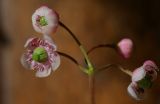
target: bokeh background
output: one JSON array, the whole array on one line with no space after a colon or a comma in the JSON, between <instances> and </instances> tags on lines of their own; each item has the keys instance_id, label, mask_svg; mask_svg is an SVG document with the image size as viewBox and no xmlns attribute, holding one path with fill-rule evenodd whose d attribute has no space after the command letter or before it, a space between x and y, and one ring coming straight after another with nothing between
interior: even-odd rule
<instances>
[{"instance_id":1,"label":"bokeh background","mask_svg":"<svg viewBox=\"0 0 160 104\"><path fill-rule=\"evenodd\" d=\"M59 69L46 78L36 78L33 71L25 70L20 63L20 57L24 50L23 46L28 38L36 36L41 37L41 35L35 32L32 27L31 20L31 16L34 11L42 5L47 5L51 8L55 9L60 15L60 20L62 21L73 31L83 44L87 50L96 45L102 43L116 43L121 39L125 37L131 38L134 42L135 47L131 58L127 60L123 59L112 50L106 49L99 49L90 54L92 61L96 67L110 63L118 63L131 70L133 70L141 65L147 59L153 59L160 66L160 19L160 4L159 0L0 0L0 58L1 56L0 65L0 104L90 104L89 97L89 93L88 80L87 76L78 69L77 66L65 58L61 56L61 65ZM96 76L95 91L96 104L160 104L160 76L155 82L152 88L147 91L146 92L144 101L137 102L130 97L127 92L127 88L130 82L130 78L115 68L111 68L110 70L103 72ZM55 42L58 46L58 50L70 54L81 63L83 63L83 57L75 43L65 30L59 27L56 34L51 34Z\"/></svg>"}]
</instances>

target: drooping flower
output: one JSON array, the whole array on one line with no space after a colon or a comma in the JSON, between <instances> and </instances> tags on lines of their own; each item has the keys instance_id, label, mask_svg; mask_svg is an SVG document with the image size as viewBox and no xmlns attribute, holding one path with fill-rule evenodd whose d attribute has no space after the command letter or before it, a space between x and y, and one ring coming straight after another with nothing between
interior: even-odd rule
<instances>
[{"instance_id":1,"label":"drooping flower","mask_svg":"<svg viewBox=\"0 0 160 104\"><path fill-rule=\"evenodd\" d=\"M52 69L54 71L59 67L60 63L60 57L56 51L56 46L53 42L46 39L35 38L31 38L29 39L28 39L24 47L27 49L25 51L21 58L21 62L24 67L28 69L36 70L36 76L39 77L48 77L46 76L50 75Z\"/></svg>"},{"instance_id":2,"label":"drooping flower","mask_svg":"<svg viewBox=\"0 0 160 104\"><path fill-rule=\"evenodd\" d=\"M118 48L119 51L121 55L125 58L129 58L131 54L133 46L133 43L131 39L125 38L123 39L117 44Z\"/></svg>"},{"instance_id":3,"label":"drooping flower","mask_svg":"<svg viewBox=\"0 0 160 104\"><path fill-rule=\"evenodd\" d=\"M143 97L145 89L151 88L154 80L157 78L157 72L158 68L156 64L152 61L150 60L146 60L148 61L145 61L143 65L140 67L134 70L132 74L132 81L130 85L128 87L128 92L133 98L137 100L141 100Z\"/></svg>"},{"instance_id":4,"label":"drooping flower","mask_svg":"<svg viewBox=\"0 0 160 104\"><path fill-rule=\"evenodd\" d=\"M46 34L50 35L49 34L56 31L58 26L59 17L57 13L51 9L46 6L42 6L36 10L32 16L32 24L35 30L36 31L40 33Z\"/></svg>"}]
</instances>

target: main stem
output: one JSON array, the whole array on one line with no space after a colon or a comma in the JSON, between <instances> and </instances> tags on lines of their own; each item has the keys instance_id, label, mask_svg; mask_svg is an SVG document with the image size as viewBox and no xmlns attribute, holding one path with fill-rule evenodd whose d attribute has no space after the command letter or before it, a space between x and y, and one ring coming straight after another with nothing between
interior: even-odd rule
<instances>
[{"instance_id":1,"label":"main stem","mask_svg":"<svg viewBox=\"0 0 160 104\"><path fill-rule=\"evenodd\" d=\"M88 74L89 80L89 84L90 94L91 104L95 104L94 97L94 69L92 64L88 56L86 51L79 40L78 39L71 30L60 21L59 22L60 27L61 26L69 32L72 37L78 45L82 53L83 54L88 66L86 72ZM74 60L73 61L76 63Z\"/></svg>"},{"instance_id":2,"label":"main stem","mask_svg":"<svg viewBox=\"0 0 160 104\"><path fill-rule=\"evenodd\" d=\"M95 78L94 74L93 74L89 76L89 84L90 94L90 98L91 104L95 104Z\"/></svg>"}]
</instances>

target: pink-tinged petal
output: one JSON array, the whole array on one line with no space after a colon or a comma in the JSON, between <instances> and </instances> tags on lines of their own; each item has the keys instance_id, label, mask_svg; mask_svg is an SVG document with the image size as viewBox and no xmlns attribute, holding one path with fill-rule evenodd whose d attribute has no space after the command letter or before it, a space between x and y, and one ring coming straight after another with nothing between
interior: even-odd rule
<instances>
[{"instance_id":1,"label":"pink-tinged petal","mask_svg":"<svg viewBox=\"0 0 160 104\"><path fill-rule=\"evenodd\" d=\"M43 34L43 38L53 44L54 43L52 38L47 34Z\"/></svg>"},{"instance_id":2,"label":"pink-tinged petal","mask_svg":"<svg viewBox=\"0 0 160 104\"><path fill-rule=\"evenodd\" d=\"M45 48L45 47L53 51L55 51L57 48L53 41L54 40L50 40L52 39L48 36L49 37L46 36L44 37L48 39L33 38L28 39L25 46L27 48L30 50L33 50L37 47L41 47L41 46ZM50 38L50 39L49 40L49 38Z\"/></svg>"},{"instance_id":3,"label":"pink-tinged petal","mask_svg":"<svg viewBox=\"0 0 160 104\"><path fill-rule=\"evenodd\" d=\"M45 15L52 11L51 9L50 9L46 6L42 6L36 10L35 13L41 15Z\"/></svg>"},{"instance_id":4,"label":"pink-tinged petal","mask_svg":"<svg viewBox=\"0 0 160 104\"><path fill-rule=\"evenodd\" d=\"M150 60L148 60L144 62L143 66L145 70L146 70L148 75L152 76L152 81L153 81L157 78L157 74L158 68L156 64L152 61Z\"/></svg>"},{"instance_id":5,"label":"pink-tinged petal","mask_svg":"<svg viewBox=\"0 0 160 104\"><path fill-rule=\"evenodd\" d=\"M24 68L29 69L30 69L30 65L27 61L27 59L25 55L23 54L21 57L20 61Z\"/></svg>"},{"instance_id":6,"label":"pink-tinged petal","mask_svg":"<svg viewBox=\"0 0 160 104\"><path fill-rule=\"evenodd\" d=\"M55 51L57 50L57 46L55 44L53 40L49 35L45 34L43 36L46 41L44 41L54 48L54 52ZM47 47L50 48L52 47Z\"/></svg>"},{"instance_id":7,"label":"pink-tinged petal","mask_svg":"<svg viewBox=\"0 0 160 104\"><path fill-rule=\"evenodd\" d=\"M25 48L28 47L29 43L35 39L33 38L29 38L25 44L24 46Z\"/></svg>"},{"instance_id":8,"label":"pink-tinged petal","mask_svg":"<svg viewBox=\"0 0 160 104\"><path fill-rule=\"evenodd\" d=\"M146 75L146 72L143 67L138 67L140 68L135 69L132 74L132 81L135 82L142 80Z\"/></svg>"},{"instance_id":9,"label":"pink-tinged petal","mask_svg":"<svg viewBox=\"0 0 160 104\"><path fill-rule=\"evenodd\" d=\"M36 77L42 77L40 78L45 77L46 77L50 75L51 71L51 68L49 69L41 71L39 69L36 73Z\"/></svg>"},{"instance_id":10,"label":"pink-tinged petal","mask_svg":"<svg viewBox=\"0 0 160 104\"><path fill-rule=\"evenodd\" d=\"M29 38L25 44L24 47L29 49L32 50L36 47L38 47L39 43L38 45L38 41L41 39L34 37L36 38Z\"/></svg>"},{"instance_id":11,"label":"pink-tinged petal","mask_svg":"<svg viewBox=\"0 0 160 104\"><path fill-rule=\"evenodd\" d=\"M138 88L136 83L132 82L128 87L127 89L130 96L136 100L142 100L144 92L144 91L145 90Z\"/></svg>"},{"instance_id":12,"label":"pink-tinged petal","mask_svg":"<svg viewBox=\"0 0 160 104\"><path fill-rule=\"evenodd\" d=\"M34 14L32 16L32 24L35 31L39 33L42 33L42 29L41 28L37 22L37 19L40 17L38 15Z\"/></svg>"},{"instance_id":13,"label":"pink-tinged petal","mask_svg":"<svg viewBox=\"0 0 160 104\"><path fill-rule=\"evenodd\" d=\"M51 66L49 62L47 60L45 63L41 63L34 61L32 61L31 64L31 69L39 71L48 70L50 67L51 69Z\"/></svg>"},{"instance_id":14,"label":"pink-tinged petal","mask_svg":"<svg viewBox=\"0 0 160 104\"><path fill-rule=\"evenodd\" d=\"M144 62L143 67L145 67L145 70L150 71L150 70L154 70L158 71L159 69L157 65L156 65L154 61L150 60L148 60ZM150 67L149 68L149 66L150 66Z\"/></svg>"},{"instance_id":15,"label":"pink-tinged petal","mask_svg":"<svg viewBox=\"0 0 160 104\"><path fill-rule=\"evenodd\" d=\"M124 38L126 39L122 39L118 44L118 47L120 52L124 58L129 58L131 54L133 46L133 44L132 40L131 40L127 38Z\"/></svg>"},{"instance_id":16,"label":"pink-tinged petal","mask_svg":"<svg viewBox=\"0 0 160 104\"><path fill-rule=\"evenodd\" d=\"M61 62L60 57L58 54L59 53L54 52L56 53L50 55L51 59L50 57L50 61L52 66L52 70L54 71L59 67Z\"/></svg>"}]
</instances>

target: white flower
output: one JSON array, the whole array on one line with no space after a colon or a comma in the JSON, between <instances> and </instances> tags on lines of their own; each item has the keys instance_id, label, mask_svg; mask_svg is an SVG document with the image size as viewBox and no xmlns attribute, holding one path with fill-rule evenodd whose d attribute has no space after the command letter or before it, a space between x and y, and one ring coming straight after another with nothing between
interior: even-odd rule
<instances>
[{"instance_id":1,"label":"white flower","mask_svg":"<svg viewBox=\"0 0 160 104\"><path fill-rule=\"evenodd\" d=\"M48 77L46 76L50 75L52 69L54 71L59 67L60 63L60 57L56 51L56 47L54 43L50 40L37 38L31 38L29 39L28 39L25 45L26 50L22 56L21 58L21 62L24 67L28 69L36 70L37 71L36 74L37 77Z\"/></svg>"},{"instance_id":2,"label":"white flower","mask_svg":"<svg viewBox=\"0 0 160 104\"><path fill-rule=\"evenodd\" d=\"M56 31L58 26L59 17L57 13L51 9L46 6L42 6L36 10L32 16L32 23L35 30L36 31L40 33L47 34L49 34Z\"/></svg>"},{"instance_id":3,"label":"white flower","mask_svg":"<svg viewBox=\"0 0 160 104\"><path fill-rule=\"evenodd\" d=\"M144 62L142 66L134 70L132 74L132 81L130 85L128 87L128 92L134 99L139 100L143 99L145 89L148 89L152 87L153 82L157 77L157 72L158 68L156 64L152 61L150 60L148 60Z\"/></svg>"}]
</instances>

